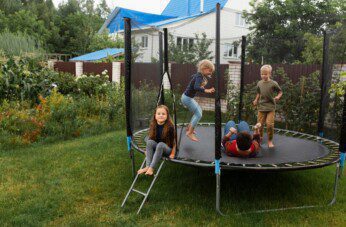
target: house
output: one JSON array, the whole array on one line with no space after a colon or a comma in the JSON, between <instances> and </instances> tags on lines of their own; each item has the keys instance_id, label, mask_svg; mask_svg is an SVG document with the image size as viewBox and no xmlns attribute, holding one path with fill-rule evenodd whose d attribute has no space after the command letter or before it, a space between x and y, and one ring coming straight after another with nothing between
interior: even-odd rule
<instances>
[{"instance_id":1,"label":"house","mask_svg":"<svg viewBox=\"0 0 346 227\"><path fill-rule=\"evenodd\" d=\"M107 28L112 36L122 36L124 31L123 24L123 17L128 17L132 19L132 32L136 43L140 43L140 57L135 60L139 62L150 62L154 59L158 59L159 45L158 31L162 31L163 28L167 28L169 32L173 37L176 44L186 48L195 42L195 34L201 35L202 33L206 33L208 39L213 41L209 48L213 56L215 48L215 32L216 24L215 7L218 2L221 6L221 53L220 60L222 64L228 63L230 61L240 61L241 47L241 36L249 34L249 27L242 15L242 10L249 10L250 6L249 4L250 0L210 0L206 1L202 0L170 0L160 15L147 13L116 7L101 28L99 32L103 32Z\"/></svg>"}]
</instances>

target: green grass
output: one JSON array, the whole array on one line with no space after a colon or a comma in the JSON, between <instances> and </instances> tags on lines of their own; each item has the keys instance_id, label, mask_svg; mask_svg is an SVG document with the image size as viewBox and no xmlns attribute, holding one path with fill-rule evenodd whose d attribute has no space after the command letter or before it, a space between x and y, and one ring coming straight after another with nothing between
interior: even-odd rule
<instances>
[{"instance_id":1,"label":"green grass","mask_svg":"<svg viewBox=\"0 0 346 227\"><path fill-rule=\"evenodd\" d=\"M126 148L126 136L124 131L120 131L47 145L36 145L25 149L0 151L0 225L7 225L79 225L105 223L124 225L212 225L273 225L291 225L346 226L346 179L340 180L337 202L334 206L319 208L260 214L218 216L215 211L215 178L212 170L194 168L168 163L164 167L152 192L140 215L135 215L142 197L132 194L125 208L121 210L120 205L132 181L130 160ZM223 172L221 195L223 199L221 206L224 213L229 214L251 210L315 204L326 204L331 199L335 168L331 166L322 169L280 173ZM139 179L142 186L148 185L148 178L144 176ZM137 168L143 158L141 154L136 153Z\"/></svg>"}]
</instances>

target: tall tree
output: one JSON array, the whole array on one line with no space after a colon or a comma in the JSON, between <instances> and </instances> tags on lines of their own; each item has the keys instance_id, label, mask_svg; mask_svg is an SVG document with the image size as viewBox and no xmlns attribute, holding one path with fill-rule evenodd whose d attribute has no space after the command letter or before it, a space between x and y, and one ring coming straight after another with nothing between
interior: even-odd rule
<instances>
[{"instance_id":1,"label":"tall tree","mask_svg":"<svg viewBox=\"0 0 346 227\"><path fill-rule=\"evenodd\" d=\"M111 10L108 6L106 0L102 0L98 5L96 9L97 14L102 18L105 19L107 18L111 11Z\"/></svg>"},{"instance_id":2,"label":"tall tree","mask_svg":"<svg viewBox=\"0 0 346 227\"><path fill-rule=\"evenodd\" d=\"M187 63L196 64L201 60L205 59L212 60L213 58L211 55L212 51L209 50L209 48L210 44L211 46L212 40L208 39L206 34L202 33L201 37L197 34L195 34L195 39L190 38L186 39L185 44L184 43L176 43L173 35L170 35L169 40L169 53L168 51L169 59L171 60L178 63Z\"/></svg>"},{"instance_id":3,"label":"tall tree","mask_svg":"<svg viewBox=\"0 0 346 227\"><path fill-rule=\"evenodd\" d=\"M330 26L341 20L345 3L341 0L330 0L326 1L316 0L264 0L260 1L256 0L251 3L252 11L243 13L253 32L249 35L249 40L250 44L248 48L250 58L256 62L261 62L263 57L264 62L276 63L287 62L302 61L302 52L305 46L304 37L304 33L321 34L322 29Z\"/></svg>"},{"instance_id":4,"label":"tall tree","mask_svg":"<svg viewBox=\"0 0 346 227\"><path fill-rule=\"evenodd\" d=\"M0 7L1 11L3 11L5 15L8 15L13 13L21 9L22 8L22 4L21 0L0 0Z\"/></svg>"}]
</instances>

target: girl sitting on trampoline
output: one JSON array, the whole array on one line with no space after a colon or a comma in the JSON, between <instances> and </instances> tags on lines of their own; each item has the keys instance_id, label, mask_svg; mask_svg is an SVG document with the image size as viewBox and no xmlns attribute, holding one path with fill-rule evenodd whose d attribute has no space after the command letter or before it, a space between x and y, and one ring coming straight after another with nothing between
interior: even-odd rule
<instances>
[{"instance_id":1,"label":"girl sitting on trampoline","mask_svg":"<svg viewBox=\"0 0 346 227\"><path fill-rule=\"evenodd\" d=\"M234 121L229 121L226 125L224 129L224 136L222 141L223 147L224 145L225 152L228 156L243 157L254 157L257 155L260 148L260 134L259 130L262 124L258 123L254 126L253 136L250 133L250 128L247 122L241 121L237 127Z\"/></svg>"},{"instance_id":2,"label":"girl sitting on trampoline","mask_svg":"<svg viewBox=\"0 0 346 227\"><path fill-rule=\"evenodd\" d=\"M159 105L156 109L153 117L150 124L149 131L149 137L146 143L146 167L138 170L137 173L140 174L153 175L155 168L163 155L174 159L175 151L175 146L174 139L175 137L174 126L170 117L168 107L164 105Z\"/></svg>"},{"instance_id":3,"label":"girl sitting on trampoline","mask_svg":"<svg viewBox=\"0 0 346 227\"><path fill-rule=\"evenodd\" d=\"M194 98L197 92L208 93L212 93L216 90L213 87L209 89L204 88L208 81L208 77L210 78L215 69L214 65L211 61L207 60L201 60L198 65L198 72L192 76L188 86L183 94L182 93L181 100L182 103L193 115L189 124L186 130L186 135L193 141L198 141L196 136L194 130L196 126L202 117L202 110L201 108Z\"/></svg>"}]
</instances>

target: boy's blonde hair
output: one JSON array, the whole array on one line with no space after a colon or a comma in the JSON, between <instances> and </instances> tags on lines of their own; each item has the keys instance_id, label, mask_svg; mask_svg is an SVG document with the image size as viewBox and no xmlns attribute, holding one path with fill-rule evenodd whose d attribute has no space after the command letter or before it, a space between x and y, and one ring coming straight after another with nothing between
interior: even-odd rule
<instances>
[{"instance_id":1,"label":"boy's blonde hair","mask_svg":"<svg viewBox=\"0 0 346 227\"><path fill-rule=\"evenodd\" d=\"M272 71L272 66L268 64L264 65L263 65L260 70L262 72L264 70L268 70L270 73L271 75Z\"/></svg>"},{"instance_id":2,"label":"boy's blonde hair","mask_svg":"<svg viewBox=\"0 0 346 227\"><path fill-rule=\"evenodd\" d=\"M215 67L213 63L209 60L205 59L205 60L200 61L197 66L198 73L199 71L201 74L202 70L203 69L208 68L212 70L213 72L215 71Z\"/></svg>"}]
</instances>

